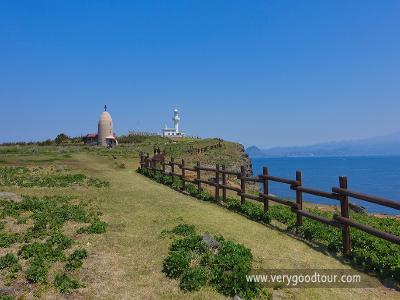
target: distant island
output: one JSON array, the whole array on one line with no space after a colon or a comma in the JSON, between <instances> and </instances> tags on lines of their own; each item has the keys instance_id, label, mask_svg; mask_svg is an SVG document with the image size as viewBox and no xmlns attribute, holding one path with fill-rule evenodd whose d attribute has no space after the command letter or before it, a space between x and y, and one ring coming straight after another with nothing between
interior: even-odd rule
<instances>
[{"instance_id":1,"label":"distant island","mask_svg":"<svg viewBox=\"0 0 400 300\"><path fill-rule=\"evenodd\" d=\"M261 149L256 146L251 146L246 149L246 153L252 158L267 157L311 157L315 156L318 157L341 156L365 156L388 155L400 155L400 132L396 132L396 133L384 136L355 140L331 142L305 146L283 147L277 147L266 149Z\"/></svg>"}]
</instances>

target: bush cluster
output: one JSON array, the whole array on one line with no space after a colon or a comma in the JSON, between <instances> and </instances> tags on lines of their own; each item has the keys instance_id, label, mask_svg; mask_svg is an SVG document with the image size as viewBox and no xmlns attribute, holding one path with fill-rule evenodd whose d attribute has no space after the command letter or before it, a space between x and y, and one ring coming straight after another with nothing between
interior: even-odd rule
<instances>
[{"instance_id":1,"label":"bush cluster","mask_svg":"<svg viewBox=\"0 0 400 300\"><path fill-rule=\"evenodd\" d=\"M85 249L81 248L81 249L76 250L69 256L66 264L65 265L66 270L70 271L75 270L81 267L83 263L83 259L87 258L87 252Z\"/></svg>"},{"instance_id":2,"label":"bush cluster","mask_svg":"<svg viewBox=\"0 0 400 300\"><path fill-rule=\"evenodd\" d=\"M227 296L233 296L238 295L243 298L247 299L251 299L269 295L268 291L262 289L255 283L248 283L245 276L250 274L253 258L250 250L243 245L234 243L226 240L222 237L218 237L219 246L217 251L211 249L202 241L202 237L196 233L193 225L181 224L170 231L176 236L170 247L170 251L163 264L163 271L168 277L179 279L180 283L180 288L186 292L199 290L202 287L208 285L212 286L219 292Z\"/></svg>"},{"instance_id":3,"label":"bush cluster","mask_svg":"<svg viewBox=\"0 0 400 300\"><path fill-rule=\"evenodd\" d=\"M226 203L227 208L231 210L235 211L246 216L252 220L259 222L262 222L266 224L270 223L270 215L266 212L264 212L263 207L255 203L250 202L246 202L242 205L238 199L232 198L227 198Z\"/></svg>"},{"instance_id":4,"label":"bush cluster","mask_svg":"<svg viewBox=\"0 0 400 300\"><path fill-rule=\"evenodd\" d=\"M206 201L212 202L216 202L215 197L211 195L205 190L199 191L196 186L190 183L183 185L183 181L179 178L175 178L173 182L172 178L168 175L164 175L158 170L155 172L147 169L143 169L139 168L137 172L145 176L154 180L159 183L167 185L177 190L184 190L190 194L193 197ZM223 204L223 206L231 210L242 214L250 219L260 222L266 223L270 223L269 214L265 213L260 205L251 202L247 202L242 206L237 199L231 198L227 198L225 203L220 202L219 204Z\"/></svg>"},{"instance_id":5,"label":"bush cluster","mask_svg":"<svg viewBox=\"0 0 400 300\"><path fill-rule=\"evenodd\" d=\"M108 224L98 219L96 219L92 221L90 225L86 227L82 227L77 230L77 233L82 234L82 233L97 234L101 234L105 232L107 228Z\"/></svg>"},{"instance_id":6,"label":"bush cluster","mask_svg":"<svg viewBox=\"0 0 400 300\"><path fill-rule=\"evenodd\" d=\"M72 278L66 274L57 274L55 277L54 282L54 286L55 286L59 289L61 293L70 293L72 290L77 289L84 286L77 280Z\"/></svg>"},{"instance_id":7,"label":"bush cluster","mask_svg":"<svg viewBox=\"0 0 400 300\"><path fill-rule=\"evenodd\" d=\"M362 267L367 271L372 271L383 277L392 277L399 281L400 279L400 246L378 238L351 227L350 231L352 246L352 251L349 257L354 264ZM335 253L341 250L342 244L341 230L303 217L303 226L295 227L296 216L289 208L278 205L272 205L269 211L270 217L279 221L287 225L289 231L295 232L307 240L320 243L324 245L331 251ZM350 218L360 223L365 224L383 231L389 232L393 234L400 235L400 222L395 219L374 217L364 213L359 213L351 212ZM312 213L329 219L333 218L334 213L321 211L317 209L307 209Z\"/></svg>"},{"instance_id":8,"label":"bush cluster","mask_svg":"<svg viewBox=\"0 0 400 300\"><path fill-rule=\"evenodd\" d=\"M0 270L8 269L10 276L11 277L15 277L17 273L21 270L21 266L18 260L17 256L11 253L7 253L7 254L1 257L0 258Z\"/></svg>"},{"instance_id":9,"label":"bush cluster","mask_svg":"<svg viewBox=\"0 0 400 300\"><path fill-rule=\"evenodd\" d=\"M70 256L66 257L65 250L70 249L73 245L74 241L63 233L63 226L68 221L74 221L80 223L87 223L90 225L82 229L78 229L78 233L101 233L106 230L107 224L99 219L99 214L88 210L85 205L78 203L72 203L72 198L64 196L54 196L36 197L24 196L20 202L14 202L0 199L0 219L7 217L13 218L19 223L27 223L28 219L34 224L25 231L18 234L5 232L5 227L3 222L0 223L0 246L7 247L14 243L18 242L22 244L19 249L18 253L18 257L13 254L8 254L4 257L0 257L0 269L8 269L11 276L15 275L22 269L18 259L22 259L26 261L26 279L31 283L47 283L49 270L55 262L65 262L65 272L76 270L82 266L83 261L87 256L86 250L82 248L74 251ZM61 292L68 292L75 286L77 281L69 278L66 273L53 284L59 288Z\"/></svg>"}]
</instances>

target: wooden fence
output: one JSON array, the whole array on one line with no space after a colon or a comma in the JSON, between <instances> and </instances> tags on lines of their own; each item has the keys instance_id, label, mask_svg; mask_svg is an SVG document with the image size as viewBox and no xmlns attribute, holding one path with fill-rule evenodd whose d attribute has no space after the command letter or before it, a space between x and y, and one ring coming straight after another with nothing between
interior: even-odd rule
<instances>
[{"instance_id":1,"label":"wooden fence","mask_svg":"<svg viewBox=\"0 0 400 300\"><path fill-rule=\"evenodd\" d=\"M268 211L270 201L290 207L293 212L297 215L297 220L296 225L300 227L303 223L303 217L341 229L342 233L342 240L343 252L350 255L351 249L350 227L356 228L369 234L400 245L400 237L354 221L349 217L349 198L353 198L400 210L400 202L381 198L357 192L348 189L347 177L343 176L339 177L339 186L332 188L331 192L322 191L317 189L310 188L302 186L302 175L301 171L297 171L294 179L283 178L270 175L267 167L263 167L263 174L258 176L248 176L245 171L245 167L240 167L240 172L226 169L225 165L216 164L216 167L201 166L199 161L193 166L186 166L184 159L177 163L173 158L168 162L157 159L153 159L141 153L140 156L140 167L143 169L149 169L155 172L159 170L165 175L171 175L173 180L178 177L184 182L189 182L197 185L198 190L202 191L202 184L213 186L215 189L215 198L218 202L221 196L219 191L222 191L222 199L226 201L226 192L229 190L236 192L243 204L249 199L263 203L264 211ZM340 215L334 215L332 219L328 219L310 212L303 210L303 194L307 194L329 199L340 203ZM295 191L296 197L295 202L288 200L269 194L269 182L276 182L287 184L291 190ZM251 182L261 183L263 190L257 195L246 193L246 183ZM235 176L240 182L240 188L232 186L227 184L227 175ZM201 178L202 171L215 173L215 177L207 180ZM193 181L186 176L186 171L194 172L197 176ZM176 172L178 167L181 172ZM167 172L167 167L169 167L169 172Z\"/></svg>"}]
</instances>

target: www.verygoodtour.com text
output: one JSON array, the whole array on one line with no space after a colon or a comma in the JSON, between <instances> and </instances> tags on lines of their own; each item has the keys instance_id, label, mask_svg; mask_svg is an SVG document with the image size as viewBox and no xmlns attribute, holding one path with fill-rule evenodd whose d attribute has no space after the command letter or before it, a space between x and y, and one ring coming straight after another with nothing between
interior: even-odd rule
<instances>
[{"instance_id":1,"label":"www.verygoodtour.com text","mask_svg":"<svg viewBox=\"0 0 400 300\"><path fill-rule=\"evenodd\" d=\"M255 270L250 275L246 275L247 282L252 282L260 284L267 287L282 287L305 288L317 288L321 287L344 288L355 288L374 287L378 286L378 282L375 279L351 269L337 269L333 270L319 269L307 269L283 270L270 269L266 270Z\"/></svg>"}]
</instances>

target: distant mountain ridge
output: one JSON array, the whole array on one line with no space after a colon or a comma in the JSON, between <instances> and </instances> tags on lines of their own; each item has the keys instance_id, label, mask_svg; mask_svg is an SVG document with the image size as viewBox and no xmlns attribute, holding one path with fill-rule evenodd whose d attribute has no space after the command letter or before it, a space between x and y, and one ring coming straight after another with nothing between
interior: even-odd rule
<instances>
[{"instance_id":1,"label":"distant mountain ridge","mask_svg":"<svg viewBox=\"0 0 400 300\"><path fill-rule=\"evenodd\" d=\"M249 156L253 158L260 157L298 157L303 156L307 157L318 156L362 156L385 155L400 155L400 131L393 134L365 139L323 143L306 146L284 147L277 147L266 149L261 149L255 146L248 147L246 151Z\"/></svg>"}]
</instances>

